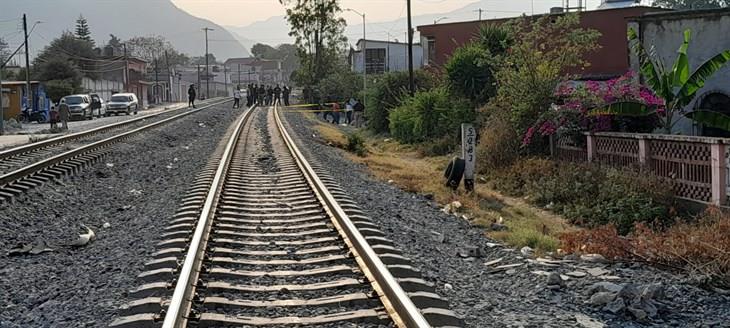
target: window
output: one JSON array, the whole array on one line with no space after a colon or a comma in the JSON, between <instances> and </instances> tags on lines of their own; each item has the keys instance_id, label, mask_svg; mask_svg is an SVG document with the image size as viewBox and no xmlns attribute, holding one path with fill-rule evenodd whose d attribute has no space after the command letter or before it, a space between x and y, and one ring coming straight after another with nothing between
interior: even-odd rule
<instances>
[{"instance_id":1,"label":"window","mask_svg":"<svg viewBox=\"0 0 730 328\"><path fill-rule=\"evenodd\" d=\"M436 53L436 42L435 38L431 37L430 36L427 40L428 58L428 65L435 65Z\"/></svg>"},{"instance_id":2,"label":"window","mask_svg":"<svg viewBox=\"0 0 730 328\"><path fill-rule=\"evenodd\" d=\"M366 70L367 74L380 74L384 73L385 69L386 57L386 49L381 48L379 49L366 49Z\"/></svg>"}]
</instances>

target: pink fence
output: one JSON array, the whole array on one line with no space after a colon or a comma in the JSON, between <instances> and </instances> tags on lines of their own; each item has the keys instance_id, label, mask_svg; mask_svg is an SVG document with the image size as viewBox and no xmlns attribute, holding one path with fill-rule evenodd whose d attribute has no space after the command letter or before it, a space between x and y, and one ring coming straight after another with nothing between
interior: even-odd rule
<instances>
[{"instance_id":1,"label":"pink fence","mask_svg":"<svg viewBox=\"0 0 730 328\"><path fill-rule=\"evenodd\" d=\"M552 152L554 157L561 160L594 162L616 167L638 166L655 175L666 179L672 183L678 196L682 198L719 205L728 205L728 156L725 143L729 139L685 136L618 133L585 134L585 142L580 146L570 139L557 140L553 143Z\"/></svg>"}]
</instances>

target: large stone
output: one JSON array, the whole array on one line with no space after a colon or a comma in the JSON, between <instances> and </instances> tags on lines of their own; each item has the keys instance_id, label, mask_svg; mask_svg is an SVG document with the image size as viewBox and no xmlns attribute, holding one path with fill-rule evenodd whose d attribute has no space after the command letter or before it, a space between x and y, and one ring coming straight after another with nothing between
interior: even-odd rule
<instances>
[{"instance_id":1,"label":"large stone","mask_svg":"<svg viewBox=\"0 0 730 328\"><path fill-rule=\"evenodd\" d=\"M602 306L607 304L611 302L616 298L616 294L615 293L607 292L599 292L592 295L589 301L590 304L596 306Z\"/></svg>"},{"instance_id":2,"label":"large stone","mask_svg":"<svg viewBox=\"0 0 730 328\"><path fill-rule=\"evenodd\" d=\"M648 315L644 310L635 308L633 307L629 307L628 309L631 314L639 321L646 321L648 317Z\"/></svg>"},{"instance_id":3,"label":"large stone","mask_svg":"<svg viewBox=\"0 0 730 328\"><path fill-rule=\"evenodd\" d=\"M620 298L616 298L615 300L610 303L606 305L603 309L605 311L612 312L610 313L616 314L624 310L626 307L624 300Z\"/></svg>"},{"instance_id":4,"label":"large stone","mask_svg":"<svg viewBox=\"0 0 730 328\"><path fill-rule=\"evenodd\" d=\"M641 300L646 301L654 300L655 299L660 300L664 298L664 289L663 285L659 284L650 284L641 288L640 296Z\"/></svg>"},{"instance_id":5,"label":"large stone","mask_svg":"<svg viewBox=\"0 0 730 328\"><path fill-rule=\"evenodd\" d=\"M588 294L592 295L593 294L597 292L608 292L617 293L621 291L622 290L622 286L609 282L599 282L592 285L588 288Z\"/></svg>"},{"instance_id":6,"label":"large stone","mask_svg":"<svg viewBox=\"0 0 730 328\"><path fill-rule=\"evenodd\" d=\"M582 261L594 263L605 263L608 261L602 255L598 254L586 254L579 256Z\"/></svg>"},{"instance_id":7,"label":"large stone","mask_svg":"<svg viewBox=\"0 0 730 328\"><path fill-rule=\"evenodd\" d=\"M565 283L563 281L558 273L552 272L547 277L547 285L550 286L561 286Z\"/></svg>"}]
</instances>

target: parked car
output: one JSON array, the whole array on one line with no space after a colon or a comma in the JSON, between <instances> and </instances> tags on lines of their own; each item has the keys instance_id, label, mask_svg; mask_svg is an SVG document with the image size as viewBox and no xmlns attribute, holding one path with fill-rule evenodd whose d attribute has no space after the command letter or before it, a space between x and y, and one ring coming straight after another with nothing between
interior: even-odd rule
<instances>
[{"instance_id":1,"label":"parked car","mask_svg":"<svg viewBox=\"0 0 730 328\"><path fill-rule=\"evenodd\" d=\"M99 118L103 116L108 116L107 113L107 104L101 96L97 94L90 94L91 99L92 115L98 118Z\"/></svg>"},{"instance_id":2,"label":"parked car","mask_svg":"<svg viewBox=\"0 0 730 328\"><path fill-rule=\"evenodd\" d=\"M131 113L137 114L139 105L138 100L135 94L131 93L120 93L112 95L112 96L107 104L107 113L112 114L118 115L120 113L125 113L128 115Z\"/></svg>"},{"instance_id":3,"label":"parked car","mask_svg":"<svg viewBox=\"0 0 730 328\"><path fill-rule=\"evenodd\" d=\"M62 102L65 102L69 107L69 118L72 119L80 118L83 119L93 119L93 111L91 107L91 100L89 94L79 94L73 95L66 96L62 98Z\"/></svg>"}]
</instances>

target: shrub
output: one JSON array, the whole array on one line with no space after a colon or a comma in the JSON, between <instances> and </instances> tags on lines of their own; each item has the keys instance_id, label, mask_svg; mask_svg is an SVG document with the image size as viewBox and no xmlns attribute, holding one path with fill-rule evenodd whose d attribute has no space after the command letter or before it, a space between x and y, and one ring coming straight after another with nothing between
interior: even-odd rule
<instances>
[{"instance_id":1,"label":"shrub","mask_svg":"<svg viewBox=\"0 0 730 328\"><path fill-rule=\"evenodd\" d=\"M459 143L459 138L453 135L449 135L427 142L423 143L419 145L419 149L422 155L427 156L441 156L450 154L457 150Z\"/></svg>"},{"instance_id":2,"label":"shrub","mask_svg":"<svg viewBox=\"0 0 730 328\"><path fill-rule=\"evenodd\" d=\"M569 253L599 253L610 259L640 260L671 267L680 268L700 277L700 282L730 287L730 227L730 216L716 208L709 208L698 217L686 222L679 222L666 229L650 229L644 224L637 224L633 232L624 238L614 226L609 225L590 230L586 230L567 233L560 237L562 248Z\"/></svg>"},{"instance_id":3,"label":"shrub","mask_svg":"<svg viewBox=\"0 0 730 328\"><path fill-rule=\"evenodd\" d=\"M390 115L390 132L398 140L405 143L417 143L449 135L457 135L461 123L474 121L476 113L469 104L462 101L452 99L447 90L443 88L437 88L430 91L419 92L413 97L408 98L403 104L392 111Z\"/></svg>"},{"instance_id":4,"label":"shrub","mask_svg":"<svg viewBox=\"0 0 730 328\"><path fill-rule=\"evenodd\" d=\"M557 163L540 159L530 159L520 161L505 169L499 171L493 175L493 184L497 188L515 196L527 196L530 202L540 206L547 206L575 224L586 227L594 227L610 224L614 225L620 234L628 234L637 222L666 225L672 211L673 199L672 189L657 178L636 172L603 167L587 164Z\"/></svg>"},{"instance_id":5,"label":"shrub","mask_svg":"<svg viewBox=\"0 0 730 328\"><path fill-rule=\"evenodd\" d=\"M494 115L488 118L480 133L479 142L477 146L477 159L478 163L477 168L480 173L484 174L511 165L519 156L519 150L520 144L518 135L512 127L508 119L501 115Z\"/></svg>"},{"instance_id":6,"label":"shrub","mask_svg":"<svg viewBox=\"0 0 730 328\"><path fill-rule=\"evenodd\" d=\"M368 90L365 112L368 128L379 133L384 133L389 131L389 114L391 110L401 105L402 100L408 95L409 81L409 77L407 72L392 72L382 75ZM436 85L436 78L432 74L425 71L414 71L414 80L417 90L428 90L432 88Z\"/></svg>"},{"instance_id":7,"label":"shrub","mask_svg":"<svg viewBox=\"0 0 730 328\"><path fill-rule=\"evenodd\" d=\"M466 97L476 104L483 104L496 93L491 63L492 57L489 51L483 47L478 43L470 43L457 49L445 65L446 74L450 88L455 94Z\"/></svg>"},{"instance_id":8,"label":"shrub","mask_svg":"<svg viewBox=\"0 0 730 328\"><path fill-rule=\"evenodd\" d=\"M352 133L347 136L347 143L345 149L350 152L354 153L359 156L363 157L367 155L367 149L365 145L364 138L358 133Z\"/></svg>"}]
</instances>

